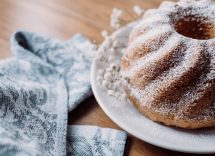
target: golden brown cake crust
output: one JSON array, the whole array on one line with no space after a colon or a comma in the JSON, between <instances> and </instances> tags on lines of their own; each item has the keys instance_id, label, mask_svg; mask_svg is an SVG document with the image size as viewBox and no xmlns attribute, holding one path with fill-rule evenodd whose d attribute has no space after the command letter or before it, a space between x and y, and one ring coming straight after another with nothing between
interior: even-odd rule
<instances>
[{"instance_id":1,"label":"golden brown cake crust","mask_svg":"<svg viewBox=\"0 0 215 156\"><path fill-rule=\"evenodd\" d=\"M174 126L188 129L192 129L208 127L214 127L215 125L215 119L203 121L201 120L194 120L176 119L170 116L163 114L158 113L156 112L152 109L145 106L140 107L141 105L138 101L134 96L129 95L129 93L128 92L128 97L129 99L139 111L145 115L145 116L154 121L162 123L169 126Z\"/></svg>"},{"instance_id":2,"label":"golden brown cake crust","mask_svg":"<svg viewBox=\"0 0 215 156\"><path fill-rule=\"evenodd\" d=\"M154 121L161 122L167 125L171 125L179 127L192 129L206 127L211 127L215 126L215 10L215 3L209 0L182 0L176 3L172 2L163 2L159 8L150 10L146 12L142 20L132 31L129 38L128 48L121 61L121 72L123 79L123 83L126 92L130 100L137 108L144 115Z\"/></svg>"}]
</instances>

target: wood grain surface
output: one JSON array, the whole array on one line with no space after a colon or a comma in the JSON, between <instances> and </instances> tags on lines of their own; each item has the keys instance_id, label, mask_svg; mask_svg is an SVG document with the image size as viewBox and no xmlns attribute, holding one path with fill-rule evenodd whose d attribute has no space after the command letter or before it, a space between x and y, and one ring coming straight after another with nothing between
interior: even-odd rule
<instances>
[{"instance_id":1,"label":"wood grain surface","mask_svg":"<svg viewBox=\"0 0 215 156\"><path fill-rule=\"evenodd\" d=\"M113 29L109 26L110 20L110 13L114 7L122 9L126 12L125 13L122 20L129 21L133 20L138 17L133 13L132 8L136 3L146 9L158 7L161 1L162 0L0 0L0 45L0 53L1 59L11 56L10 49L10 37L16 30L21 29L46 34L50 36L64 40L68 39L78 32L82 33L92 40L101 43L103 39L100 33L103 30L107 30L113 33ZM94 125L113 128L120 129L117 125L110 120L98 105L93 96L82 103L79 107L69 114L69 124ZM140 140L130 135L129 134L126 145L125 155L134 156L178 156L193 155L183 153L175 152L156 147Z\"/></svg>"}]
</instances>

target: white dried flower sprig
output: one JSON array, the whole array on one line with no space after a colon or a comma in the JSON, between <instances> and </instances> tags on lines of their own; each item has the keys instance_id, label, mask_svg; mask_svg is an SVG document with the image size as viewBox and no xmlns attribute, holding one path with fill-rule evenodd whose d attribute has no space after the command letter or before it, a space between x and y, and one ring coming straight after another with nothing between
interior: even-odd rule
<instances>
[{"instance_id":1,"label":"white dried flower sprig","mask_svg":"<svg viewBox=\"0 0 215 156\"><path fill-rule=\"evenodd\" d=\"M123 10L117 8L113 8L110 18L111 19L110 22L110 26L116 29L120 28L120 27L126 23L130 22L131 21L126 21L121 19L122 16L124 12ZM133 10L138 16L142 16L144 14L145 10L140 7L139 5L135 5L133 8ZM125 12L128 13L130 12Z\"/></svg>"},{"instance_id":2,"label":"white dried flower sprig","mask_svg":"<svg viewBox=\"0 0 215 156\"><path fill-rule=\"evenodd\" d=\"M120 68L119 64L115 63L111 63L106 69L101 69L98 71L97 80L101 86L102 86L107 89L107 94L114 97L118 100L122 101L123 99L124 101L126 96L122 88L120 73Z\"/></svg>"},{"instance_id":3,"label":"white dried flower sprig","mask_svg":"<svg viewBox=\"0 0 215 156\"><path fill-rule=\"evenodd\" d=\"M97 81L101 86L107 90L107 95L112 96L116 99L120 101L123 101L127 99L126 97L127 97L122 87L122 82L123 82L122 78L120 74L120 58L126 49L126 45L123 45L126 43L121 43L116 39L112 37L109 37L109 34L107 30L103 30L102 32L101 30L101 34L104 38L106 42L105 47L101 47L99 54L98 53L96 59L102 66L102 64L106 66L105 68L101 69L97 72L97 78L96 76ZM110 17L110 26L116 29L120 28L122 26L127 23L132 22L130 21L126 21L121 19L123 14L122 10L117 8L113 8L112 13ZM133 10L138 16L142 16L144 14L145 10L140 7L141 6L135 5L133 8ZM138 17L133 17L136 18Z\"/></svg>"},{"instance_id":4,"label":"white dried flower sprig","mask_svg":"<svg viewBox=\"0 0 215 156\"><path fill-rule=\"evenodd\" d=\"M131 20L127 20L127 21L122 19L122 15L125 13L130 14L131 16L133 15L128 12L130 11L125 12L121 9L117 8L113 8L112 11L111 15L110 16L110 26L115 29L119 29L122 26L130 22L131 22ZM133 10L138 16L142 16L144 14L145 10L140 7L139 5L135 5L133 8ZM102 29L101 34L105 40L109 35L109 34L107 30L103 30ZM134 19L138 17L133 17Z\"/></svg>"},{"instance_id":5,"label":"white dried flower sprig","mask_svg":"<svg viewBox=\"0 0 215 156\"><path fill-rule=\"evenodd\" d=\"M102 29L101 34L105 40L107 38L109 34L107 30L103 30Z\"/></svg>"},{"instance_id":6,"label":"white dried flower sprig","mask_svg":"<svg viewBox=\"0 0 215 156\"><path fill-rule=\"evenodd\" d=\"M125 45L124 45L117 40L113 38L109 38L108 41L107 43L106 41L106 47L103 47L100 53L100 56L98 62L107 64L108 65L106 68L98 70L96 79L99 84L107 90L107 94L110 96L112 96L116 99L120 101L122 101L126 99L126 95L123 90L122 88L120 72L120 64L119 60L115 59L118 58L116 57L123 54L121 53L125 52L121 50L125 50ZM103 59L105 58L106 60Z\"/></svg>"},{"instance_id":7,"label":"white dried flower sprig","mask_svg":"<svg viewBox=\"0 0 215 156\"><path fill-rule=\"evenodd\" d=\"M135 5L133 8L133 10L138 16L142 16L144 14L145 10L140 7L139 5Z\"/></svg>"},{"instance_id":8,"label":"white dried flower sprig","mask_svg":"<svg viewBox=\"0 0 215 156\"><path fill-rule=\"evenodd\" d=\"M123 11L122 10L117 8L113 8L110 18L110 26L116 29L120 28L121 26L121 20L120 19L123 13Z\"/></svg>"}]
</instances>

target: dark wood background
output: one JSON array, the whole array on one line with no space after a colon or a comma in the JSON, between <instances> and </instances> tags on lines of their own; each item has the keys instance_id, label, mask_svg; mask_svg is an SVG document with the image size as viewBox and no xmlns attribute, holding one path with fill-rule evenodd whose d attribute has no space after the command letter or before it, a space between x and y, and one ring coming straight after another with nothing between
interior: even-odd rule
<instances>
[{"instance_id":1,"label":"dark wood background","mask_svg":"<svg viewBox=\"0 0 215 156\"><path fill-rule=\"evenodd\" d=\"M0 53L1 59L11 56L10 49L10 37L16 30L21 29L42 33L62 40L66 40L72 37L75 33L80 32L87 36L87 37L100 43L101 43L103 39L100 33L103 30L114 31L109 25L109 18L113 7L119 8L125 11L123 18L126 21L130 21L138 17L133 13L132 8L136 3L146 9L158 7L162 0L0 0ZM103 127L107 127L120 129L117 125L110 120L98 105L93 96L82 103L79 107L69 114L69 124L96 125ZM159 148L142 141L130 135L129 134L126 145L125 155L138 156L171 156L192 155L190 154L185 154L171 151Z\"/></svg>"}]
</instances>

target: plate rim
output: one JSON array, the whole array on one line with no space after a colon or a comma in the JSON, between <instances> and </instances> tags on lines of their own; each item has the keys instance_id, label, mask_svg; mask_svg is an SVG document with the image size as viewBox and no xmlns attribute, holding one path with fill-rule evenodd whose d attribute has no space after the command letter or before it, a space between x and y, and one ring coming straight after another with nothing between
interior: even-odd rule
<instances>
[{"instance_id":1,"label":"plate rim","mask_svg":"<svg viewBox=\"0 0 215 156\"><path fill-rule=\"evenodd\" d=\"M107 107L103 103L101 99L102 98L97 90L97 85L98 85L95 78L96 70L96 59L94 59L91 66L90 76L91 86L93 93L94 96L97 102L102 109L109 118L121 128L125 131L139 139L148 143L155 146L170 150L179 152L201 154L210 154L215 153L215 148L213 149L199 149L195 149L187 147L178 146L174 146L174 144L165 144L165 141L163 144L158 141L157 141L153 139L149 139L151 138L146 136L148 135L142 135L140 136L135 130L128 126L123 122L116 118ZM131 24L136 22L132 22L125 26L114 32L111 36L115 35L119 33L128 26L133 25ZM106 42L104 41L101 46L101 48L104 43ZM98 52L100 48L99 48L97 52Z\"/></svg>"}]
</instances>

